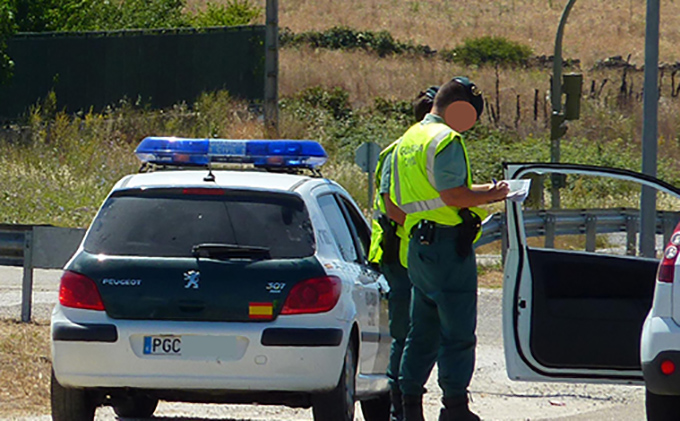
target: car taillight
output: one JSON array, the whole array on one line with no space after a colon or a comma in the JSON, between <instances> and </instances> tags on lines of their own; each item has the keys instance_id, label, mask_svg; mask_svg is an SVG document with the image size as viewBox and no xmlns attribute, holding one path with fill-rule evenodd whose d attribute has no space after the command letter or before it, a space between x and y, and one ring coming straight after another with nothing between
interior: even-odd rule
<instances>
[{"instance_id":1,"label":"car taillight","mask_svg":"<svg viewBox=\"0 0 680 421\"><path fill-rule=\"evenodd\" d=\"M320 313L329 311L336 305L340 297L342 284L340 278L333 276L325 276L327 277L313 278L296 284L291 290L284 304L280 314L285 315L297 314Z\"/></svg>"},{"instance_id":2,"label":"car taillight","mask_svg":"<svg viewBox=\"0 0 680 421\"><path fill-rule=\"evenodd\" d=\"M673 235L672 236L670 241L664 252L664 255L658 270L657 278L658 282L671 283L674 281L675 264L679 253L680 241L680 224L678 224Z\"/></svg>"},{"instance_id":3,"label":"car taillight","mask_svg":"<svg viewBox=\"0 0 680 421\"><path fill-rule=\"evenodd\" d=\"M92 310L97 310L101 311L105 310L101 297L94 281L91 279L81 274L69 271L65 271L61 278L59 297L60 304L67 307Z\"/></svg>"}]
</instances>

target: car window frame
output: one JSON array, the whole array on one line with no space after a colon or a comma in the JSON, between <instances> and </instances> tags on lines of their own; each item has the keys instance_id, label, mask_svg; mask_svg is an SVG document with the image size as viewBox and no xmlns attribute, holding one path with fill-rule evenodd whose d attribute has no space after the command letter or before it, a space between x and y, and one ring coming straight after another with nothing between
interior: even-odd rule
<instances>
[{"instance_id":1,"label":"car window frame","mask_svg":"<svg viewBox=\"0 0 680 421\"><path fill-rule=\"evenodd\" d=\"M326 215L322 212L324 220L329 226L332 237L342 259L344 261L351 263L361 263L356 236L353 225L348 223L346 212L341 203L337 198L335 192L328 192L319 195L316 199L319 206L321 207L319 201L323 198L330 197L337 207L348 231L354 248L354 256L353 260L348 260L339 245L339 241L331 224L331 222Z\"/></svg>"}]
</instances>

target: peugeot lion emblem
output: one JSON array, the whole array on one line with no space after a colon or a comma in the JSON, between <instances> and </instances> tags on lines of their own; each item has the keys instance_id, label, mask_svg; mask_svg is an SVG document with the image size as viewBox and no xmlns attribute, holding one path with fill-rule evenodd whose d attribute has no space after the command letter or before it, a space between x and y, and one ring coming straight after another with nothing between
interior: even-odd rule
<instances>
[{"instance_id":1,"label":"peugeot lion emblem","mask_svg":"<svg viewBox=\"0 0 680 421\"><path fill-rule=\"evenodd\" d=\"M190 288L197 289L199 288L200 272L191 270L185 273L184 274L184 280L187 282L184 287L186 289Z\"/></svg>"}]
</instances>

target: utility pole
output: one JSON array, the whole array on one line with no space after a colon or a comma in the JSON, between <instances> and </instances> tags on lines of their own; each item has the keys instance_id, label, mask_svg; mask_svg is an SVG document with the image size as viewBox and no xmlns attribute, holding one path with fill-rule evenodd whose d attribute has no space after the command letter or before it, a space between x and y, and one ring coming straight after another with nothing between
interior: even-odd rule
<instances>
[{"instance_id":1,"label":"utility pole","mask_svg":"<svg viewBox=\"0 0 680 421\"><path fill-rule=\"evenodd\" d=\"M648 175L656 177L657 169L658 101L659 94L658 89L659 35L660 7L660 0L647 0L645 44L645 57L644 78L642 156L642 173ZM656 190L643 185L641 194L640 235L640 241L639 245L640 255L644 257L655 257L656 216Z\"/></svg>"},{"instance_id":2,"label":"utility pole","mask_svg":"<svg viewBox=\"0 0 680 421\"><path fill-rule=\"evenodd\" d=\"M552 110L550 123L551 127L550 137L551 141L550 150L550 155L551 163L560 163L560 139L566 132L565 120L568 119L562 111L562 42L564 30L570 12L576 0L569 0L562 14L556 35L553 62L553 72L551 92L551 96ZM564 179L557 174L552 174L551 179L551 208L560 208L560 193L559 189L564 185ZM579 97L575 100L580 101L580 81L577 89L579 89Z\"/></svg>"},{"instance_id":3,"label":"utility pole","mask_svg":"<svg viewBox=\"0 0 680 421\"><path fill-rule=\"evenodd\" d=\"M278 0L267 0L266 5L265 65L264 121L266 134L268 138L278 138L278 53Z\"/></svg>"}]
</instances>

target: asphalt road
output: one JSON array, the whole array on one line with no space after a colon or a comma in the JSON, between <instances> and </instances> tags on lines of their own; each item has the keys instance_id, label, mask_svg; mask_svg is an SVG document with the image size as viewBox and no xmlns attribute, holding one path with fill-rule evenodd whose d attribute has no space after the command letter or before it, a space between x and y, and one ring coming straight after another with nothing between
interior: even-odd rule
<instances>
[{"instance_id":1,"label":"asphalt road","mask_svg":"<svg viewBox=\"0 0 680 421\"><path fill-rule=\"evenodd\" d=\"M607 420L625 421L644 420L644 389L640 386L519 382L509 380L505 371L501 324L501 290L482 289L479 296L478 340L476 369L470 389L472 393L472 409L485 420L562 420L566 421ZM312 420L311 411L277 406L181 404L162 402L155 414L156 420L189 421L220 420L226 421L297 420ZM22 268L0 267L0 318L20 319ZM35 319L48 319L53 305L56 301L60 271L48 270L36 270L34 276L33 315ZM428 421L437 419L441 395L437 385L435 370L427 386L429 392L425 396L425 414ZM110 408L99 408L95 420L100 421L117 419ZM12 418L0 414L0 420L16 420L45 421L50 420L50 416L40 416ZM357 420L363 420L358 410Z\"/></svg>"}]
</instances>

